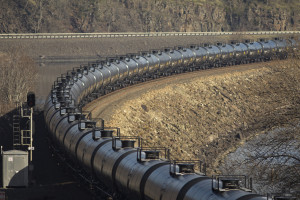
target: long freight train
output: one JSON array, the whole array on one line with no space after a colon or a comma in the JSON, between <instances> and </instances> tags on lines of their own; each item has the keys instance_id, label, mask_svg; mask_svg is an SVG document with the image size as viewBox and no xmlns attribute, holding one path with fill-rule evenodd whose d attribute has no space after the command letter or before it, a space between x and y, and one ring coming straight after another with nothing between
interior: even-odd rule
<instances>
[{"instance_id":1,"label":"long freight train","mask_svg":"<svg viewBox=\"0 0 300 200\"><path fill-rule=\"evenodd\" d=\"M290 52L296 49L296 41L292 39L283 39L277 38L273 40L266 40L238 42L227 44L218 43L214 45L207 44L201 45L191 45L187 47L166 48L162 50L155 50L111 58L76 68L59 77L55 82L45 104L44 111L45 121L53 141L69 158L75 165L79 165L86 176L102 181L107 187L129 199L182 200L219 200L223 199L252 200L261 200L267 198L251 193L248 183L242 184L238 178L222 176L212 178L206 177L201 162L195 171L195 161L171 161L167 149L155 147L143 147L140 138L121 136L119 129L107 128L103 126L97 127L96 122L87 115L81 112L81 107L93 97L102 95L121 87L150 79L188 71L246 63L286 58Z\"/></svg>"}]
</instances>

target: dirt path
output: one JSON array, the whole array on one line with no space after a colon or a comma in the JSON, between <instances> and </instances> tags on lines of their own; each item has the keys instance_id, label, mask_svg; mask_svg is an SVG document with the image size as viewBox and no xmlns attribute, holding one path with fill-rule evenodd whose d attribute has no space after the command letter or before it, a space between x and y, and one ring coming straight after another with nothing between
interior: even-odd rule
<instances>
[{"instance_id":1,"label":"dirt path","mask_svg":"<svg viewBox=\"0 0 300 200\"><path fill-rule=\"evenodd\" d=\"M275 61L267 63L252 64L188 73L161 79L122 89L94 101L87 105L84 109L92 112L92 116L96 118L103 118L108 126L120 127L122 135L138 135L148 140L146 145L153 146L164 146L171 149L171 159L177 159L181 158L206 160L209 168L209 173L215 173L218 166L228 152L232 151L239 145L252 136L260 134L277 126L283 126L293 120L300 118L299 102L300 94L300 65L299 60L289 60L285 61Z\"/></svg>"}]
</instances>

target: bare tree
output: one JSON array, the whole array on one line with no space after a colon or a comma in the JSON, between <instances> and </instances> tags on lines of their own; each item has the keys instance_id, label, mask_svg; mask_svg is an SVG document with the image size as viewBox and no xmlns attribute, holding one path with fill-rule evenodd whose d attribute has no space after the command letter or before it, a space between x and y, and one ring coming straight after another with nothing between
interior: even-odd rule
<instances>
[{"instance_id":1,"label":"bare tree","mask_svg":"<svg viewBox=\"0 0 300 200\"><path fill-rule=\"evenodd\" d=\"M24 54L22 50L18 49L11 49L6 52L1 52L0 57L0 108L1 106L0 112L8 112L3 108L12 108L14 105L14 101L18 100L21 101L25 101L26 96L27 92L34 89L35 82L37 74L37 69L35 64L33 60Z\"/></svg>"},{"instance_id":2,"label":"bare tree","mask_svg":"<svg viewBox=\"0 0 300 200\"><path fill-rule=\"evenodd\" d=\"M222 172L226 174L245 174L254 178L255 181L254 188L256 192L265 194L284 190L288 190L295 193L300 196L299 186L300 188L300 132L299 130L300 124L289 127L284 127L275 129L267 134L260 135L259 137L249 142L234 153L230 154L221 169Z\"/></svg>"}]
</instances>

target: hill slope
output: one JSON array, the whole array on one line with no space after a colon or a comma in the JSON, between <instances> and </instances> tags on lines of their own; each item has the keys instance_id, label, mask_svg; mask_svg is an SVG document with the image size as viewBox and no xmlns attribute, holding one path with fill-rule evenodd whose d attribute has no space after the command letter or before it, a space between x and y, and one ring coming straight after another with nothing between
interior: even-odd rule
<instances>
[{"instance_id":1,"label":"hill slope","mask_svg":"<svg viewBox=\"0 0 300 200\"><path fill-rule=\"evenodd\" d=\"M7 12L0 12L0 33L51 32L116 32L139 31L231 31L254 30L299 30L300 26L300 2L296 0L254 0L250 1L246 0L155 0L148 1L138 0L92 0L88 1L80 0L58 0L54 1L38 0L29 0L25 1L13 0L8 1L2 1L1 9Z\"/></svg>"},{"instance_id":2,"label":"hill slope","mask_svg":"<svg viewBox=\"0 0 300 200\"><path fill-rule=\"evenodd\" d=\"M286 60L266 63L259 63L209 70L201 71L185 79L179 79L187 73L174 78L173 82L153 82L152 88L145 87L137 88L134 92L130 91L116 92L116 96L112 95L111 99L99 99L87 105L83 110L92 111L92 117L104 119L107 127L120 127L123 135L142 136L145 140L145 146L163 146L171 149L171 159L201 159L206 161L209 174L215 173L226 155L248 139L277 127L283 127L293 121L299 121L299 88L300 66L298 60Z\"/></svg>"}]
</instances>

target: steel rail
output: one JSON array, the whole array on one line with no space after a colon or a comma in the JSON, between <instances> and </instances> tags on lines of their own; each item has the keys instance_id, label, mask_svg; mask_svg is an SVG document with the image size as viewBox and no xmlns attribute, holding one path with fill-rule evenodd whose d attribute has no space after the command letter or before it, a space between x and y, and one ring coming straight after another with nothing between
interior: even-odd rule
<instances>
[{"instance_id":1,"label":"steel rail","mask_svg":"<svg viewBox=\"0 0 300 200\"><path fill-rule=\"evenodd\" d=\"M283 35L296 34L300 34L300 31L249 31L245 32L147 32L149 33L143 32L139 32L107 33L28 33L6 34L0 34L0 39L64 39L85 38L109 38L132 37L157 37L180 36L208 36L231 35Z\"/></svg>"}]
</instances>

